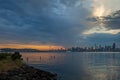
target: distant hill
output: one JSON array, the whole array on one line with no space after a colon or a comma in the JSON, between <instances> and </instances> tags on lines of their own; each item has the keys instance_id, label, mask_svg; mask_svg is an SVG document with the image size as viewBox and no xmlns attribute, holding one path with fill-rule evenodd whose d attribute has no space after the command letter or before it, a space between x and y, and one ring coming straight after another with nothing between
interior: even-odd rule
<instances>
[{"instance_id":1,"label":"distant hill","mask_svg":"<svg viewBox=\"0 0 120 80\"><path fill-rule=\"evenodd\" d=\"M1 50L0 48L0 52L17 52L15 51L20 52L42 52L42 51L35 49L20 49L8 48L2 48Z\"/></svg>"}]
</instances>

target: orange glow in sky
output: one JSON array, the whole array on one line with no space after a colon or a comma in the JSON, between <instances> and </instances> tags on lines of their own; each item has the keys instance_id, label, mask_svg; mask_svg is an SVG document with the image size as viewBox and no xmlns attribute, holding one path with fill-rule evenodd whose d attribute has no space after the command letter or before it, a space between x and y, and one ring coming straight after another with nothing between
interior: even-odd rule
<instances>
[{"instance_id":1,"label":"orange glow in sky","mask_svg":"<svg viewBox=\"0 0 120 80\"><path fill-rule=\"evenodd\" d=\"M19 44L8 44L4 45L0 45L0 48L12 48L21 49L28 48L32 49L45 50L49 50L56 49L65 48L61 46L47 45L28 45L24 44L26 45L21 44L23 45Z\"/></svg>"}]
</instances>

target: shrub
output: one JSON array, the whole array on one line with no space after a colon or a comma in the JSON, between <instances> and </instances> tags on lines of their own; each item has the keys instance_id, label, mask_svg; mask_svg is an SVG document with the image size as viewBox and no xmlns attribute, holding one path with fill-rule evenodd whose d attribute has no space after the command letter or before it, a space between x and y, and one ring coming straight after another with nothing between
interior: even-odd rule
<instances>
[{"instance_id":1,"label":"shrub","mask_svg":"<svg viewBox=\"0 0 120 80\"><path fill-rule=\"evenodd\" d=\"M6 59L8 55L6 54L8 53L0 53L0 60Z\"/></svg>"},{"instance_id":2,"label":"shrub","mask_svg":"<svg viewBox=\"0 0 120 80\"><path fill-rule=\"evenodd\" d=\"M12 54L11 58L13 59L11 60L18 60L22 59L20 53L18 52L14 52L16 53Z\"/></svg>"},{"instance_id":3,"label":"shrub","mask_svg":"<svg viewBox=\"0 0 120 80\"><path fill-rule=\"evenodd\" d=\"M4 60L8 58L8 57L12 55L8 53L0 53L0 60Z\"/></svg>"}]
</instances>

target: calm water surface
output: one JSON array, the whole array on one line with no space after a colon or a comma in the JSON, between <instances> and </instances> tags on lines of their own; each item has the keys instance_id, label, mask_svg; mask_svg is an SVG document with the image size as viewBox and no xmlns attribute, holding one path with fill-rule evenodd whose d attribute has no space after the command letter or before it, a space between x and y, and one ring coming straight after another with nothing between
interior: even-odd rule
<instances>
[{"instance_id":1,"label":"calm water surface","mask_svg":"<svg viewBox=\"0 0 120 80\"><path fill-rule=\"evenodd\" d=\"M37 68L48 71L59 74L58 75L58 80L120 80L120 53L105 52L99 53L82 53L76 52L78 53L72 52L69 53L22 53L23 58L26 63L36 68Z\"/></svg>"}]
</instances>

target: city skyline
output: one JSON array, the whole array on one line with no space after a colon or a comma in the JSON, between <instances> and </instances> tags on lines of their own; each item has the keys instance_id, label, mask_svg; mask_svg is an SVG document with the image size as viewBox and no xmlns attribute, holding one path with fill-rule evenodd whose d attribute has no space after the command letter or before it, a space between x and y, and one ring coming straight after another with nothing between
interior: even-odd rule
<instances>
[{"instance_id":1,"label":"city skyline","mask_svg":"<svg viewBox=\"0 0 120 80\"><path fill-rule=\"evenodd\" d=\"M29 48L10 48L12 47L8 48L0 48L0 52L120 52L120 47L118 47L116 43L112 43L114 44L104 45L104 46L100 44L96 44L93 46L87 46L83 47L82 45L82 47L78 46L76 46L68 48L64 48L62 47L56 48L53 46L50 48L46 49L42 49L38 48L39 49Z\"/></svg>"}]
</instances>

